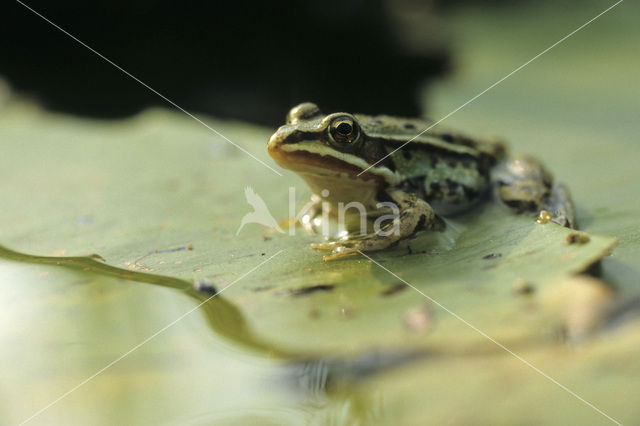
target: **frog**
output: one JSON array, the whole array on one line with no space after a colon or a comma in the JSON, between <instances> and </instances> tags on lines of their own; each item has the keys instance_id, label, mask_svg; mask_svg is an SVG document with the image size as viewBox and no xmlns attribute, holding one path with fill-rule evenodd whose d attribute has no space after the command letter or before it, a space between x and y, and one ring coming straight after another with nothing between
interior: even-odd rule
<instances>
[{"instance_id":1,"label":"frog","mask_svg":"<svg viewBox=\"0 0 640 426\"><path fill-rule=\"evenodd\" d=\"M317 230L322 208L328 206L334 215L340 204L359 203L365 207L368 222L389 214L389 202L397 214L376 232L347 233L328 241L310 244L313 249L327 251L324 260L335 260L362 253L384 250L423 231L438 231L446 227L446 219L470 210L484 200L492 200L517 213L541 217L569 228L575 227L574 204L566 184L557 182L539 160L529 155L508 155L506 142L496 137L473 137L425 119L340 112L324 114L315 103L306 102L293 107L286 116L286 123L278 128L268 141L267 151L278 165L296 173L308 184L312 192L312 208L302 222L309 233Z\"/></svg>"}]
</instances>

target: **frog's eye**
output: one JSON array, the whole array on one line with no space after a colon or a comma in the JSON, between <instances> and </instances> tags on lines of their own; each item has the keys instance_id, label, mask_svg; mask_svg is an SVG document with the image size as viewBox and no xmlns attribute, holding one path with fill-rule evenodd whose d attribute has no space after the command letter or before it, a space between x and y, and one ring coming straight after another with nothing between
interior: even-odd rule
<instances>
[{"instance_id":1,"label":"frog's eye","mask_svg":"<svg viewBox=\"0 0 640 426\"><path fill-rule=\"evenodd\" d=\"M321 115L321 111L319 110L318 106L310 102L306 102L298 105L292 108L288 113L286 118L287 124L294 124L302 120L309 120L313 118L317 117Z\"/></svg>"},{"instance_id":2,"label":"frog's eye","mask_svg":"<svg viewBox=\"0 0 640 426\"><path fill-rule=\"evenodd\" d=\"M348 116L343 116L333 119L329 127L329 134L332 141L337 145L342 147L349 146L355 146L359 139L360 135L360 129L358 125L354 120L354 119Z\"/></svg>"}]
</instances>

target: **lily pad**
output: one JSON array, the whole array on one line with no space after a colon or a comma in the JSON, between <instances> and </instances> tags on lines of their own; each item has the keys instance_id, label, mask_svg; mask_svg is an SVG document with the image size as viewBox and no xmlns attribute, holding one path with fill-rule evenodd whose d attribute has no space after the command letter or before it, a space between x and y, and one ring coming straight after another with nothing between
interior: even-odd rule
<instances>
[{"instance_id":1,"label":"lily pad","mask_svg":"<svg viewBox=\"0 0 640 426\"><path fill-rule=\"evenodd\" d=\"M39 118L26 127L19 120L26 115L25 106L17 105L6 112L2 126L14 141L28 141L31 154L22 161L2 164L17 181L8 181L3 191L7 200L2 218L4 243L12 250L50 256L99 254L99 258L83 262L90 272L137 281L160 282L160 278L141 279L141 272L195 282L204 280L221 289L281 250L278 258L268 262L221 296L236 305L254 333L280 351L305 355L358 353L375 348L409 349L414 346L437 345L438 335L449 336L448 323L457 328L456 319L438 315L437 335L412 336L404 321L407 310L430 302L412 289L391 297L383 294L400 281L365 258L329 263L307 247L313 236L280 234L252 223L236 235L242 217L249 209L242 188L252 185L268 204L277 206L288 193L288 183L300 181L292 176L281 177L265 168L257 169L255 160L230 148L201 159L213 143L177 113L153 111L126 123L88 123L83 120L58 117L32 110ZM557 278L582 271L610 252L615 240L593 235L587 244L568 244L565 237L573 231L550 224L539 225L530 217L516 216L496 206L485 205L449 223L445 233L423 234L396 249L374 255L375 259L453 310L467 312L477 324L497 326L506 317L517 316L520 309L512 290L519 280L540 288ZM236 139L256 147L264 146L265 134L258 130L237 134ZM531 333L525 321L518 330L508 330L521 338ZM25 196L28 184L37 185L39 196ZM15 142L9 150L24 151L26 146ZM28 170L37 170L36 176L24 174L20 182L16 177ZM22 256L22 260L44 262L44 258ZM484 339L469 329L472 341ZM120 273L99 264L126 269ZM459 334L455 344L468 344ZM308 190L299 185L297 192L308 195ZM4 158L19 157L18 151Z\"/></svg>"},{"instance_id":2,"label":"lily pad","mask_svg":"<svg viewBox=\"0 0 640 426\"><path fill-rule=\"evenodd\" d=\"M294 182L301 199L310 194L294 176L282 177L258 167L252 158L213 144L208 135L176 113L155 110L124 123L93 122L51 114L19 102L6 109L0 124L9 141L2 166L9 177L3 187L2 238L7 247L1 251L3 259L50 266L75 271L81 281L98 279L100 291L114 295L77 302L92 310L113 303L119 310L136 309L135 323L146 324L137 336L141 341L152 333L151 319L158 316L138 310L139 298L122 291L122 280L155 284L185 293L201 304L210 295L193 290L193 284L203 281L223 293L204 305L201 317L223 338L253 352L297 363L313 359L327 359L334 383L351 382L369 353L385 354L366 371L375 372L388 363L387 358L409 361L433 353L455 356L503 352L488 340L367 258L327 263L307 246L315 237L302 234L285 235L251 224L235 235L241 218L249 209L244 200L244 186L252 185L279 218L288 214L281 206L288 196L288 184ZM552 224L538 225L531 217L517 216L494 205L485 205L449 223L444 233L423 234L393 250L372 255L375 260L438 302L514 349L536 348L542 342L550 342L560 322L540 320L546 305L519 295L516 287L522 280L538 293L545 293L555 280L584 270L610 252L616 240L592 235L587 244L568 244L565 237L573 231ZM258 156L269 131L226 123L214 125L252 147ZM79 290L71 279L58 285L72 301ZM95 345L90 367L110 359L99 355L106 346ZM167 324L182 314L173 308L165 316ZM243 278L244 274L281 251L279 255ZM531 304L538 307L528 314L522 307ZM113 359L118 351L109 351Z\"/></svg>"},{"instance_id":3,"label":"lily pad","mask_svg":"<svg viewBox=\"0 0 640 426\"><path fill-rule=\"evenodd\" d=\"M633 196L639 172L634 163L640 154L635 128L638 93L634 80L638 59L629 43L623 43L618 29L628 24L630 14L617 17L590 36L582 33L482 97L447 121L450 126L507 136L514 151L536 154L573 190L581 226L590 238L570 244L572 230L513 214L489 203L449 221L445 232L421 234L394 249L359 258L327 263L307 246L318 238L297 231L293 237L250 223L236 235L242 217L250 211L243 190L250 185L278 219L288 217L289 186L295 187L298 207L311 195L301 180L289 173L279 176L179 112L153 109L133 118L116 122L81 119L49 112L16 97L0 109L0 195L0 278L3 324L12 324L2 332L3 409L9 422L19 422L37 413L42 422L54 423L72 418L79 423L199 422L320 423L550 423L627 421L639 416L632 396L639 390L631 378L640 368L633 351L638 342L637 310L640 200ZM460 46L461 74L431 96L432 113L444 115L569 31L555 12L545 16L546 32L513 11L493 16L465 11L452 15ZM272 166L264 147L273 129L202 117L207 123ZM116 359L116 363L43 412L38 411ZM594 66L594 51L615 77L600 91L601 68ZM600 259L603 281L575 278L576 274L596 268ZM580 64L587 64L573 80L563 77ZM539 371L581 396L581 401ZM496 27L513 34L508 43ZM514 48L517 34L527 42Z\"/></svg>"}]
</instances>

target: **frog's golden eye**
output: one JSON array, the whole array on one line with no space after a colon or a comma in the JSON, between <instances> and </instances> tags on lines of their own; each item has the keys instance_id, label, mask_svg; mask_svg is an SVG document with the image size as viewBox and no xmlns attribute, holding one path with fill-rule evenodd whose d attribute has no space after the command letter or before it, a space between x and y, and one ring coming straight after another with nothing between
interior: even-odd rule
<instances>
[{"instance_id":1,"label":"frog's golden eye","mask_svg":"<svg viewBox=\"0 0 640 426\"><path fill-rule=\"evenodd\" d=\"M360 134L360 129L358 125L354 120L354 119L348 116L343 116L333 119L329 127L329 133L331 141L337 145L342 147L349 146L355 146L359 140Z\"/></svg>"}]
</instances>

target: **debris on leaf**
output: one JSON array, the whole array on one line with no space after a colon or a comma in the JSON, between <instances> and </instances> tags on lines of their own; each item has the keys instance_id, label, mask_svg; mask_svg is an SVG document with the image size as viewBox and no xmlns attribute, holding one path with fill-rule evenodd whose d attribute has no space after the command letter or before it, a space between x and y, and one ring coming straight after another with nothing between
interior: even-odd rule
<instances>
[{"instance_id":1,"label":"debris on leaf","mask_svg":"<svg viewBox=\"0 0 640 426\"><path fill-rule=\"evenodd\" d=\"M94 259L99 260L103 262L107 262L105 261L107 260L100 255L95 253L90 255L89 256L89 257Z\"/></svg>"},{"instance_id":2,"label":"debris on leaf","mask_svg":"<svg viewBox=\"0 0 640 426\"><path fill-rule=\"evenodd\" d=\"M566 242L569 244L584 244L589 242L590 238L588 234L583 232L572 232L566 236Z\"/></svg>"},{"instance_id":3,"label":"debris on leaf","mask_svg":"<svg viewBox=\"0 0 640 426\"><path fill-rule=\"evenodd\" d=\"M489 260L499 258L503 255L500 253L492 253L487 255L486 255L481 258L484 260Z\"/></svg>"},{"instance_id":4,"label":"debris on leaf","mask_svg":"<svg viewBox=\"0 0 640 426\"><path fill-rule=\"evenodd\" d=\"M567 340L575 342L580 341L597 331L606 321L607 316L614 303L614 292L610 285L600 279L582 274L565 278L552 287L551 291L547 296L546 300L549 306L560 315L563 333Z\"/></svg>"},{"instance_id":5,"label":"debris on leaf","mask_svg":"<svg viewBox=\"0 0 640 426\"><path fill-rule=\"evenodd\" d=\"M218 291L214 284L210 282L205 280L200 280L202 281L195 282L194 285L194 289L200 292L212 294L214 294L218 293Z\"/></svg>"},{"instance_id":6,"label":"debris on leaf","mask_svg":"<svg viewBox=\"0 0 640 426\"><path fill-rule=\"evenodd\" d=\"M428 305L424 305L417 308L412 308L407 310L403 318L404 323L407 330L413 333L420 333L431 328L433 324L433 315L432 311Z\"/></svg>"},{"instance_id":7,"label":"debris on leaf","mask_svg":"<svg viewBox=\"0 0 640 426\"><path fill-rule=\"evenodd\" d=\"M332 284L318 284L316 285L306 286L293 289L289 289L278 293L279 295L296 296L302 296L307 295L318 292L323 292L332 291L336 286Z\"/></svg>"},{"instance_id":8,"label":"debris on leaf","mask_svg":"<svg viewBox=\"0 0 640 426\"><path fill-rule=\"evenodd\" d=\"M184 251L192 251L195 247L191 244L186 246L168 249L153 250L135 260L134 263L135 266L144 270L151 270L153 269L141 263L142 260L152 255L157 254L170 253ZM177 264L181 264L181 260L180 263L174 263Z\"/></svg>"},{"instance_id":9,"label":"debris on leaf","mask_svg":"<svg viewBox=\"0 0 640 426\"><path fill-rule=\"evenodd\" d=\"M383 296L390 296L398 293L407 289L408 287L406 284L402 283L398 283L386 289L380 293Z\"/></svg>"},{"instance_id":10,"label":"debris on leaf","mask_svg":"<svg viewBox=\"0 0 640 426\"><path fill-rule=\"evenodd\" d=\"M535 287L532 283L525 280L525 279L520 278L515 280L513 284L513 290L516 294L523 295L529 295L535 293Z\"/></svg>"}]
</instances>

